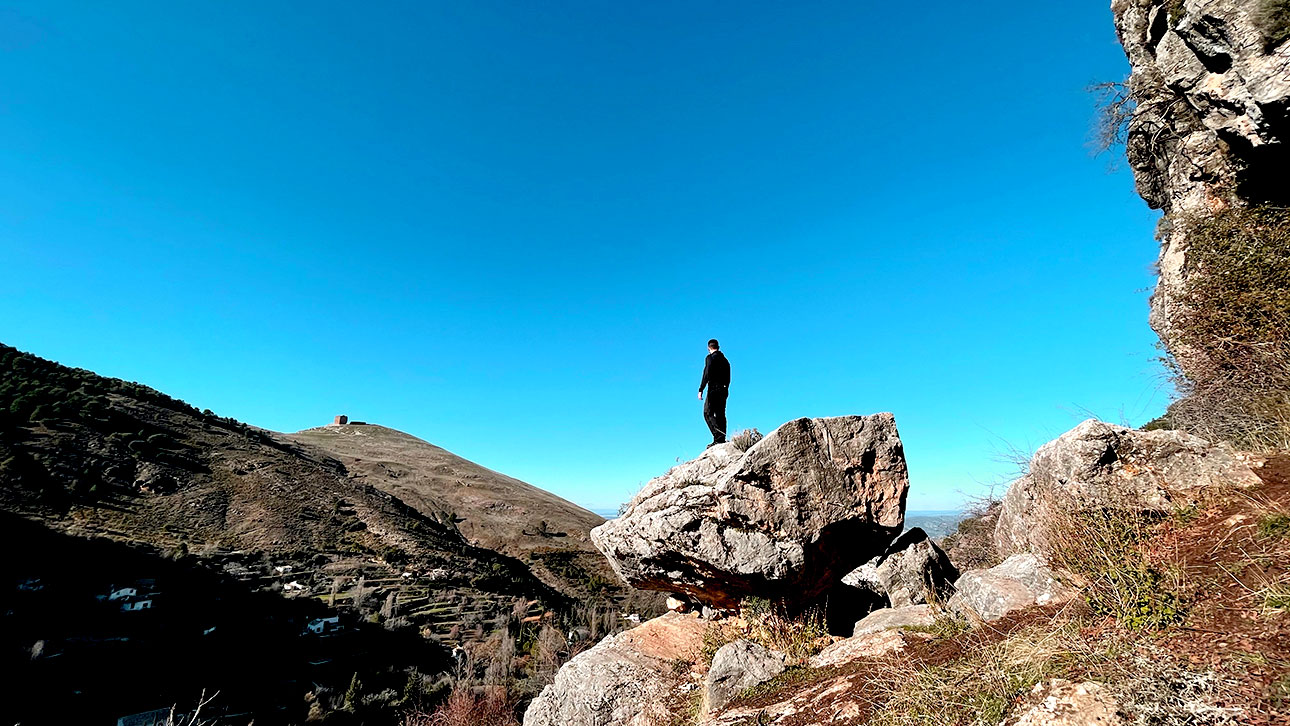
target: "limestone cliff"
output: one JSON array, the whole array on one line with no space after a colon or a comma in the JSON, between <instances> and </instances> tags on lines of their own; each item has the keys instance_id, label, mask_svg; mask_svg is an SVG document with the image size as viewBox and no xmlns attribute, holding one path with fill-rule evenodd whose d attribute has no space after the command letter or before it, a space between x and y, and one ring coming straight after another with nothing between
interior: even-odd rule
<instances>
[{"instance_id":1,"label":"limestone cliff","mask_svg":"<svg viewBox=\"0 0 1290 726\"><path fill-rule=\"evenodd\" d=\"M1151 323L1187 373L1190 362L1175 328L1183 283L1192 272L1187 259L1189 243L1186 219L1193 215L1208 215L1232 205L1271 203L1283 206L1290 200L1290 152L1290 33L1285 0L1112 0L1112 11L1117 32L1132 68L1127 91L1135 105L1127 130L1127 153L1139 193L1151 207L1165 212L1161 227L1160 280L1152 300Z\"/></svg>"}]
</instances>

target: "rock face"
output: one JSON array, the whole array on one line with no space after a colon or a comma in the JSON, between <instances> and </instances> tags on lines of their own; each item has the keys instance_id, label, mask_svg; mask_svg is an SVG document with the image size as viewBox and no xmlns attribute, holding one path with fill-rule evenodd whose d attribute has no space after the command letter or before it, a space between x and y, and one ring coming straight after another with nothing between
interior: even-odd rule
<instances>
[{"instance_id":1,"label":"rock face","mask_svg":"<svg viewBox=\"0 0 1290 726\"><path fill-rule=\"evenodd\" d=\"M889 629L913 626L925 626L933 624L936 619L936 612L931 605L921 604L892 608L884 608L873 612L857 622L854 627L853 637Z\"/></svg>"},{"instance_id":2,"label":"rock face","mask_svg":"<svg viewBox=\"0 0 1290 726\"><path fill-rule=\"evenodd\" d=\"M1178 431L1137 431L1090 419L1039 449L1030 462L1029 473L1012 484L1004 498L995 531L996 546L1000 555L1022 552L1047 552L1050 518L1054 507L1066 510L1104 508L1163 513L1191 492L1216 485L1256 486L1260 480L1230 449Z\"/></svg>"},{"instance_id":3,"label":"rock face","mask_svg":"<svg viewBox=\"0 0 1290 726\"><path fill-rule=\"evenodd\" d=\"M1118 726L1126 721L1119 715L1118 702L1104 685L1095 682L1075 683L1060 679L1038 684L1033 690L1029 700L1039 702L1015 720L1008 721L1008 726Z\"/></svg>"},{"instance_id":4,"label":"rock face","mask_svg":"<svg viewBox=\"0 0 1290 726\"><path fill-rule=\"evenodd\" d=\"M1129 94L1136 104L1127 132L1127 153L1139 193L1151 208L1164 210L1159 284L1152 298L1151 322L1187 373L1190 362L1170 323L1179 312L1178 297L1187 276L1188 230L1179 221L1190 214L1206 214L1231 204L1268 201L1284 207L1290 192L1282 177L1290 159L1290 42L1270 43L1277 30L1264 21L1252 0L1112 0L1111 6L1119 38L1130 63Z\"/></svg>"},{"instance_id":5,"label":"rock face","mask_svg":"<svg viewBox=\"0 0 1290 726\"><path fill-rule=\"evenodd\" d=\"M749 640L739 640L722 646L714 655L711 666L705 680L704 698L707 711L721 709L743 691L778 676L785 668L785 653L773 651Z\"/></svg>"},{"instance_id":6,"label":"rock face","mask_svg":"<svg viewBox=\"0 0 1290 726\"><path fill-rule=\"evenodd\" d=\"M868 590L885 598L891 608L895 608L932 602L944 602L953 592L953 583L960 574L943 550L930 540L921 528L912 528L896 539L882 554L844 576L842 582L849 586Z\"/></svg>"},{"instance_id":7,"label":"rock face","mask_svg":"<svg viewBox=\"0 0 1290 726\"><path fill-rule=\"evenodd\" d=\"M1031 606L1053 604L1066 601L1074 597L1075 591L1058 582L1052 571L1034 554L1019 554L990 569L966 571L956 583L956 592L949 602L950 609L966 618L992 621Z\"/></svg>"},{"instance_id":8,"label":"rock face","mask_svg":"<svg viewBox=\"0 0 1290 726\"><path fill-rule=\"evenodd\" d=\"M902 528L908 484L907 466L893 415L886 414L795 420L784 424L743 453L732 444L713 446L698 457L649 482L628 505L623 515L592 530L592 541L626 582L638 588L682 593L688 598L716 608L735 608L742 598L752 595L800 603L813 601L845 573L878 554Z\"/></svg>"},{"instance_id":9,"label":"rock face","mask_svg":"<svg viewBox=\"0 0 1290 726\"><path fill-rule=\"evenodd\" d=\"M811 658L808 665L813 668L824 668L843 665L862 658L875 658L904 650L909 643L929 637L924 634L904 632L897 630L882 630L858 635L838 641Z\"/></svg>"},{"instance_id":10,"label":"rock face","mask_svg":"<svg viewBox=\"0 0 1290 726\"><path fill-rule=\"evenodd\" d=\"M706 624L696 616L668 613L632 629L607 638L562 666L553 683L545 688L525 711L523 726L648 726L669 722L670 716L666 701L677 685L677 678L672 675L672 663L678 659L691 657L700 649Z\"/></svg>"}]
</instances>

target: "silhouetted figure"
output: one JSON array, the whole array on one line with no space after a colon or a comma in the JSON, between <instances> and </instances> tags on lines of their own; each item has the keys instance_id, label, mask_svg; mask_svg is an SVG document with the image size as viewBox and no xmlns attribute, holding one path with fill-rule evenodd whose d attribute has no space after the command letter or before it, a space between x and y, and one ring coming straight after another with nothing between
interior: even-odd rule
<instances>
[{"instance_id":1,"label":"silhouetted figure","mask_svg":"<svg viewBox=\"0 0 1290 726\"><path fill-rule=\"evenodd\" d=\"M710 339L708 343L708 351L698 395L700 400L704 400L704 388L708 387L708 396L704 405L704 417L713 437L713 442L709 446L726 442L726 405L730 380L730 364L721 351L717 339Z\"/></svg>"}]
</instances>

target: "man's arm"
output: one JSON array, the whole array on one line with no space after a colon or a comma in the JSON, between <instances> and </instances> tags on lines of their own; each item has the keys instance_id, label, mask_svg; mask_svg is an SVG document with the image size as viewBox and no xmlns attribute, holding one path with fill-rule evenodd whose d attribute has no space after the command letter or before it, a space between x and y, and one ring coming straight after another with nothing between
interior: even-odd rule
<instances>
[{"instance_id":1,"label":"man's arm","mask_svg":"<svg viewBox=\"0 0 1290 726\"><path fill-rule=\"evenodd\" d=\"M700 398L704 390L708 383L712 356L710 354L706 357L701 382L699 388Z\"/></svg>"}]
</instances>

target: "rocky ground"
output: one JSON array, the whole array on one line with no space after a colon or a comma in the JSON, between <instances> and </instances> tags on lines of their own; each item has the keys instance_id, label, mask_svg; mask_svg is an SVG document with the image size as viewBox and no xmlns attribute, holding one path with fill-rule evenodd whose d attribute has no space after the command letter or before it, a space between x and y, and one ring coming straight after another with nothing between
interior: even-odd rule
<instances>
[{"instance_id":1,"label":"rocky ground","mask_svg":"<svg viewBox=\"0 0 1290 726\"><path fill-rule=\"evenodd\" d=\"M983 549L962 572L936 544L916 530L899 536L869 533L883 547L853 546L829 559L853 568L808 608L772 587L730 609L721 598L697 599L688 591L670 601L678 611L640 626L637 637L607 639L569 663L527 710L525 726L692 724L808 726L814 724L1282 724L1290 697L1290 616L1290 456L1253 457L1173 431L1139 432L1090 420L1039 450L1000 508L987 508L989 538L978 535L979 520L964 527ZM637 558L647 544L650 559L701 575L715 592L744 587L753 572L792 580L792 562L754 557L732 564L742 537L784 517L824 529L859 512L882 510L881 503L840 505L793 474L795 458L807 459L815 481L862 472L873 459L874 441L843 448L824 436L805 448L755 445L746 452L717 452L717 462L686 464L646 486L611 537L598 540L610 558ZM767 461L768 479L742 476L739 484L761 491L779 509L720 505L728 472L742 470L744 460ZM860 602L869 609L845 635L829 634L830 610L852 611ZM789 430L864 430L875 418L845 417ZM741 537L698 537L693 532L726 527L737 521ZM898 487L867 489L873 497L903 498ZM845 589L863 591L865 598L840 598ZM633 573L635 559L615 566Z\"/></svg>"}]
</instances>

